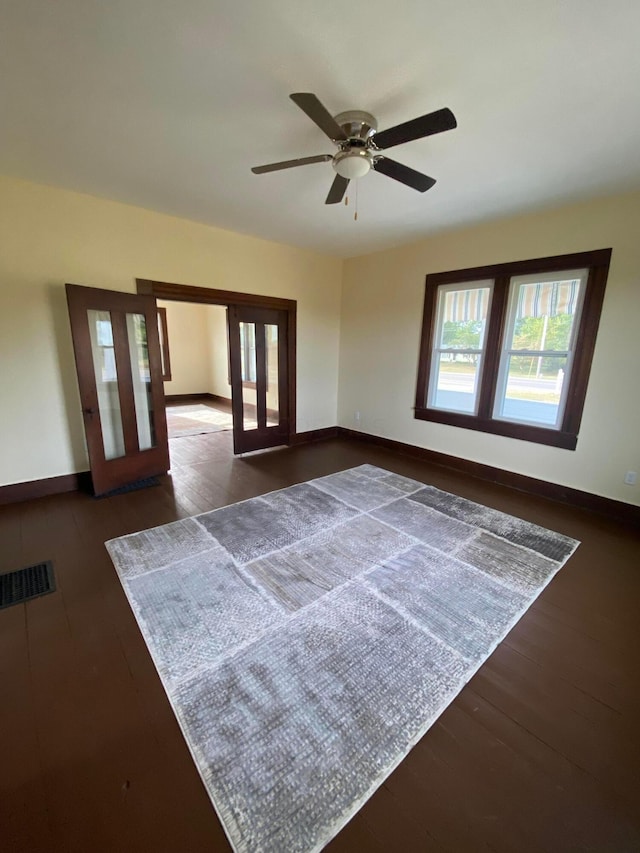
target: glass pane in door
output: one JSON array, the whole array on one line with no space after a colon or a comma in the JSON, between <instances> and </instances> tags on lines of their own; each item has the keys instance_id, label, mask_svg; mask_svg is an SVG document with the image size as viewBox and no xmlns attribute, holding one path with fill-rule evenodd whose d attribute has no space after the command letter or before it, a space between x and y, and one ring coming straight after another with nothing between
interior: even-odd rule
<instances>
[{"instance_id":1,"label":"glass pane in door","mask_svg":"<svg viewBox=\"0 0 640 853\"><path fill-rule=\"evenodd\" d=\"M125 450L122 417L118 387L118 379L110 311L88 309L87 313L97 394L105 461L125 456Z\"/></svg>"},{"instance_id":2,"label":"glass pane in door","mask_svg":"<svg viewBox=\"0 0 640 853\"><path fill-rule=\"evenodd\" d=\"M144 314L135 313L131 314L126 314L127 332L132 372L133 389L137 428L139 450L146 450L155 446L156 442L148 348L146 322Z\"/></svg>"},{"instance_id":3,"label":"glass pane in door","mask_svg":"<svg viewBox=\"0 0 640 853\"><path fill-rule=\"evenodd\" d=\"M257 405L256 382L257 371L256 354L256 330L255 323L239 322L241 354L242 396L243 430L250 430L257 429Z\"/></svg>"},{"instance_id":4,"label":"glass pane in door","mask_svg":"<svg viewBox=\"0 0 640 853\"><path fill-rule=\"evenodd\" d=\"M265 324L265 346L266 362L267 391L266 412L266 426L278 426L280 421L279 408L278 343L278 325Z\"/></svg>"}]
</instances>

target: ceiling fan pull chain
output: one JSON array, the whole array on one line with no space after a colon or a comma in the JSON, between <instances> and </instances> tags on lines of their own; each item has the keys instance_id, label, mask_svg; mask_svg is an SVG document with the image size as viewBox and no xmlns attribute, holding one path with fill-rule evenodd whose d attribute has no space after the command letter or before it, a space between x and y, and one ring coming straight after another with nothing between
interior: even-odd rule
<instances>
[{"instance_id":1,"label":"ceiling fan pull chain","mask_svg":"<svg viewBox=\"0 0 640 853\"><path fill-rule=\"evenodd\" d=\"M358 221L358 183L356 180L355 184L356 196L355 204L354 221Z\"/></svg>"},{"instance_id":2,"label":"ceiling fan pull chain","mask_svg":"<svg viewBox=\"0 0 640 853\"><path fill-rule=\"evenodd\" d=\"M348 206L349 199L348 196L345 196L345 206Z\"/></svg>"}]
</instances>

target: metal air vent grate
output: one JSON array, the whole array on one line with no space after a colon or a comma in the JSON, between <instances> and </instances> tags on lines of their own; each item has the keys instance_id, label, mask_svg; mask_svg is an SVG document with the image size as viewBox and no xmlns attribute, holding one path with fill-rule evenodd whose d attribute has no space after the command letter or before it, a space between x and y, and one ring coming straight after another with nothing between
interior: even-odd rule
<instances>
[{"instance_id":1,"label":"metal air vent grate","mask_svg":"<svg viewBox=\"0 0 640 853\"><path fill-rule=\"evenodd\" d=\"M30 600L35 597L55 591L55 581L52 562L46 561L18 570L0 575L0 609Z\"/></svg>"}]
</instances>

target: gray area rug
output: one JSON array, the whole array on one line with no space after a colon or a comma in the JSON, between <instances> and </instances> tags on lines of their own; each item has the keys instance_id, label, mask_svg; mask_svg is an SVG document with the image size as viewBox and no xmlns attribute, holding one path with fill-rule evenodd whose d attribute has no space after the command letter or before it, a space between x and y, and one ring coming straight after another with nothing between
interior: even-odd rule
<instances>
[{"instance_id":1,"label":"gray area rug","mask_svg":"<svg viewBox=\"0 0 640 853\"><path fill-rule=\"evenodd\" d=\"M577 547L577 541L368 464L106 543L201 776L234 850L280 853L320 850L348 821L430 727Z\"/></svg>"}]
</instances>

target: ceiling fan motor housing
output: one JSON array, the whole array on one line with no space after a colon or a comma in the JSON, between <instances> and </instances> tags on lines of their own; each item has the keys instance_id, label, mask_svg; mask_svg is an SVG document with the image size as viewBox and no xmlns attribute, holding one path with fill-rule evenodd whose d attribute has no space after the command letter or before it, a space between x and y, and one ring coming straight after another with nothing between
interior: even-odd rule
<instances>
[{"instance_id":1,"label":"ceiling fan motor housing","mask_svg":"<svg viewBox=\"0 0 640 853\"><path fill-rule=\"evenodd\" d=\"M358 110L353 110L340 113L334 117L336 122L344 132L347 138L346 142L339 142L341 150L334 155L332 163L334 170L343 177L350 180L362 177L368 173L373 166L373 155L369 147L369 141L377 129L377 122L374 116L367 112Z\"/></svg>"},{"instance_id":2,"label":"ceiling fan motor housing","mask_svg":"<svg viewBox=\"0 0 640 853\"><path fill-rule=\"evenodd\" d=\"M365 143L377 130L377 122L374 116L367 112L358 110L352 110L337 114L334 118L336 122L342 129L349 140L361 140Z\"/></svg>"}]
</instances>

